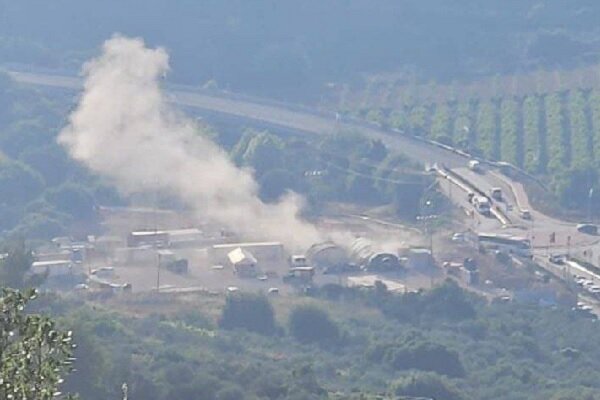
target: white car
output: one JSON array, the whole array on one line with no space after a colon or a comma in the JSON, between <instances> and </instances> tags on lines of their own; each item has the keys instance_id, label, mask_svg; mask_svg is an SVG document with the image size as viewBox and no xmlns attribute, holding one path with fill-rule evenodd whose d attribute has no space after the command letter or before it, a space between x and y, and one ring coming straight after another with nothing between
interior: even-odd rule
<instances>
[{"instance_id":1,"label":"white car","mask_svg":"<svg viewBox=\"0 0 600 400\"><path fill-rule=\"evenodd\" d=\"M457 242L461 242L465 241L465 237L463 233L454 233L451 239L452 241Z\"/></svg>"},{"instance_id":2,"label":"white car","mask_svg":"<svg viewBox=\"0 0 600 400\"><path fill-rule=\"evenodd\" d=\"M588 312L590 312L594 309L591 306L587 305L579 305L574 309L581 311Z\"/></svg>"},{"instance_id":3,"label":"white car","mask_svg":"<svg viewBox=\"0 0 600 400\"><path fill-rule=\"evenodd\" d=\"M588 282L589 280L587 278L579 276L577 276L576 278L575 276L575 281L578 285L583 286L585 282Z\"/></svg>"},{"instance_id":4,"label":"white car","mask_svg":"<svg viewBox=\"0 0 600 400\"><path fill-rule=\"evenodd\" d=\"M279 288L273 287L272 287L268 289L268 294L272 295L276 295L279 294Z\"/></svg>"},{"instance_id":5,"label":"white car","mask_svg":"<svg viewBox=\"0 0 600 400\"><path fill-rule=\"evenodd\" d=\"M582 282L582 286L587 289L592 288L590 287L595 286L593 281L587 279Z\"/></svg>"},{"instance_id":6,"label":"white car","mask_svg":"<svg viewBox=\"0 0 600 400\"><path fill-rule=\"evenodd\" d=\"M600 286L597 286L596 285L588 287L587 291L595 295L600 294Z\"/></svg>"}]
</instances>

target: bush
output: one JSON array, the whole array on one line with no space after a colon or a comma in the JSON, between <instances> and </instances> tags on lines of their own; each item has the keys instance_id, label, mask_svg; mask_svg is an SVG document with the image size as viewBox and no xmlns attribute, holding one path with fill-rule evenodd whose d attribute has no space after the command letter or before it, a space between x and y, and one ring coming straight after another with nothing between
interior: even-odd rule
<instances>
[{"instance_id":1,"label":"bush","mask_svg":"<svg viewBox=\"0 0 600 400\"><path fill-rule=\"evenodd\" d=\"M425 311L429 314L433 316L445 318L451 320L460 320L469 319L475 317L476 313L471 301L468 297L467 293L452 281L448 280L442 285L429 292L425 295L423 300Z\"/></svg>"},{"instance_id":2,"label":"bush","mask_svg":"<svg viewBox=\"0 0 600 400\"><path fill-rule=\"evenodd\" d=\"M448 349L443 345L422 339L418 337L410 338L403 342L392 344L378 345L369 349L367 353L367 358L379 362L383 361L397 370L407 370L414 369L424 371L434 372L452 377L463 377L465 372L457 352Z\"/></svg>"},{"instance_id":3,"label":"bush","mask_svg":"<svg viewBox=\"0 0 600 400\"><path fill-rule=\"evenodd\" d=\"M243 400L245 397L244 393L239 387L235 386L228 386L223 388L216 393L216 400Z\"/></svg>"},{"instance_id":4,"label":"bush","mask_svg":"<svg viewBox=\"0 0 600 400\"><path fill-rule=\"evenodd\" d=\"M338 342L340 337L338 326L331 319L327 313L321 309L314 306L305 305L295 308L291 313L288 324L289 330L293 337L302 343L334 344Z\"/></svg>"},{"instance_id":5,"label":"bush","mask_svg":"<svg viewBox=\"0 0 600 400\"><path fill-rule=\"evenodd\" d=\"M434 399L453 400L459 400L463 398L453 386L445 379L434 373L413 373L398 380L392 384L392 392L398 396L409 396L422 397Z\"/></svg>"},{"instance_id":6,"label":"bush","mask_svg":"<svg viewBox=\"0 0 600 400\"><path fill-rule=\"evenodd\" d=\"M235 294L228 296L219 322L219 326L224 329L245 329L249 331L265 335L270 335L274 333L276 329L273 309L267 298L263 295L251 294L246 293L240 294Z\"/></svg>"}]
</instances>

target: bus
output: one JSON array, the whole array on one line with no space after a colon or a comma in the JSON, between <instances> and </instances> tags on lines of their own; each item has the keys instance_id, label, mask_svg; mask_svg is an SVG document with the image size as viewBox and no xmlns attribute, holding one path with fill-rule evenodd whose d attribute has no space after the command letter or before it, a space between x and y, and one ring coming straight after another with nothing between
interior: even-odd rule
<instances>
[{"instance_id":1,"label":"bus","mask_svg":"<svg viewBox=\"0 0 600 400\"><path fill-rule=\"evenodd\" d=\"M532 257L531 245L530 241L526 238L514 236L507 234L497 234L479 233L477 237L479 245L485 248L498 250L508 253L530 258Z\"/></svg>"}]
</instances>

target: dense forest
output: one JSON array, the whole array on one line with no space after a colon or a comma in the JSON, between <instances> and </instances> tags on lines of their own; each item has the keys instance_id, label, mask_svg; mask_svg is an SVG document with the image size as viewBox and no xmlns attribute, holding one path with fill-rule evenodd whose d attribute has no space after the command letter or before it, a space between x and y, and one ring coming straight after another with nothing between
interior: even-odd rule
<instances>
[{"instance_id":1,"label":"dense forest","mask_svg":"<svg viewBox=\"0 0 600 400\"><path fill-rule=\"evenodd\" d=\"M50 3L32 0L16 2L0 0L0 61L7 67L59 70L73 75L85 60L97 53L100 44L116 32L144 38L150 46L164 46L172 56L169 81L199 86L209 83L212 87L302 102L325 103L341 97L343 101L335 106L406 131L452 144L488 158L510 162L546 180L562 206L581 212L587 211L589 189L600 196L599 170L600 134L598 63L600 59L600 35L595 24L600 14L600 4L583 0L572 1L568 6L552 1L529 0L510 2L462 0L451 4L442 0L378 2L376 8L368 1L310 2L302 5L264 0L250 3L239 1L168 2L163 0L90 3L67 0ZM419 86L420 97L410 94L414 85ZM600 213L599 205L592 212Z\"/></svg>"},{"instance_id":2,"label":"dense forest","mask_svg":"<svg viewBox=\"0 0 600 400\"><path fill-rule=\"evenodd\" d=\"M377 394L380 399L395 399L412 396L450 400L486 399L529 400L591 400L598 399L600 360L596 321L565 308L547 308L521 303L488 303L464 292L453 283L448 282L427 293L392 294L382 285L367 291L328 285L306 296L269 298L254 294L232 294L227 296L191 295L180 297L144 295L112 300L102 305L75 298L68 300L45 296L31 303L28 312L42 312L55 318L63 329L73 329L76 344L74 369L61 389L67 392L77 392L86 400L120 399L122 383L128 384L130 398L150 400L175 399L231 400L254 399L366 399L368 394Z\"/></svg>"},{"instance_id":3,"label":"dense forest","mask_svg":"<svg viewBox=\"0 0 600 400\"><path fill-rule=\"evenodd\" d=\"M122 204L120 197L110 185L90 173L71 159L55 139L65 120L68 109L72 104L72 95L58 92L49 95L14 84L8 77L0 74L0 180L0 233L1 237L18 236L32 240L45 239L64 234L68 231L74 232L94 230L96 206L100 204L109 205ZM86 227L81 231L78 227Z\"/></svg>"},{"instance_id":4,"label":"dense forest","mask_svg":"<svg viewBox=\"0 0 600 400\"><path fill-rule=\"evenodd\" d=\"M2 0L0 4L0 61L76 71L102 42L116 32L145 38L151 46L160 45L169 49L173 60L172 79L178 82L199 85L213 79L223 88L285 98L316 98L328 82L362 82L364 77L376 74L395 74L408 79L444 81L518 72L535 68L568 68L599 62L600 38L597 28L600 5L595 1L577 0L565 3L548 0L499 1L493 0L464 0L449 2L442 0L409 1L387 0L377 2L377 7L367 0L318 2L234 1L201 1L136 0L93 2L63 0L48 2L33 0L14 1Z\"/></svg>"}]
</instances>

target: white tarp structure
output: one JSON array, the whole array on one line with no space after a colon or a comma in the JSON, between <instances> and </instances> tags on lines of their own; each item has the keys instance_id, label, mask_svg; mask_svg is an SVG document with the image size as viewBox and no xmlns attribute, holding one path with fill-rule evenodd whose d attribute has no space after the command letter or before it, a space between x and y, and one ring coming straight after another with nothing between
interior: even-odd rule
<instances>
[{"instance_id":1,"label":"white tarp structure","mask_svg":"<svg viewBox=\"0 0 600 400\"><path fill-rule=\"evenodd\" d=\"M263 264L268 263L275 264L285 262L285 254L283 246L280 242L245 242L243 243L238 243L216 244L209 248L208 253L209 257L214 264L217 264L226 262L229 253L240 248L251 254Z\"/></svg>"},{"instance_id":2,"label":"white tarp structure","mask_svg":"<svg viewBox=\"0 0 600 400\"><path fill-rule=\"evenodd\" d=\"M255 274L256 270L257 260L252 253L239 247L227 253L227 257L233 268L236 274L244 276L250 276Z\"/></svg>"}]
</instances>

